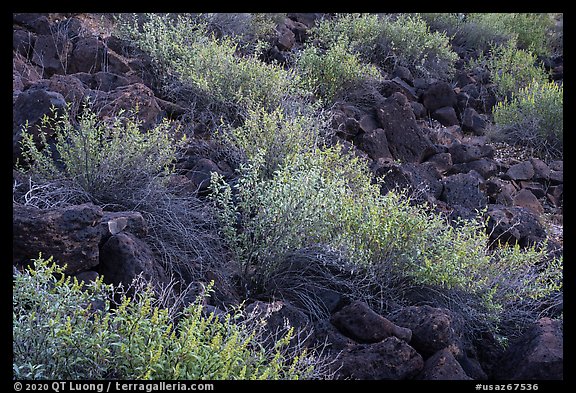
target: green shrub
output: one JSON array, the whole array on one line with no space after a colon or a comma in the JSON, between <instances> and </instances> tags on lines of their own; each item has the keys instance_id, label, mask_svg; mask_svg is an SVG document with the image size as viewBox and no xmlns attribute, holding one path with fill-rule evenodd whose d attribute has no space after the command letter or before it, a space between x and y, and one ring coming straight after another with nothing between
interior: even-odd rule
<instances>
[{"instance_id":1,"label":"green shrub","mask_svg":"<svg viewBox=\"0 0 576 393\"><path fill-rule=\"evenodd\" d=\"M543 67L538 64L535 56L530 52L516 48L515 40L510 40L506 45L498 46L492 48L492 53L485 63L488 69L492 80L496 85L497 98L500 100L511 96L527 86L534 81L538 83L542 83L547 80L547 73Z\"/></svg>"},{"instance_id":2,"label":"green shrub","mask_svg":"<svg viewBox=\"0 0 576 393\"><path fill-rule=\"evenodd\" d=\"M541 13L471 13L466 15L466 25L475 27L480 30L483 34L476 34L476 38L473 42L480 46L497 43L502 44L510 40L515 40L518 48L528 51L540 56L545 56L550 54L550 42L551 30L553 26L553 19L551 14ZM471 29L466 30L469 34Z\"/></svg>"},{"instance_id":3,"label":"green shrub","mask_svg":"<svg viewBox=\"0 0 576 393\"><path fill-rule=\"evenodd\" d=\"M200 14L199 18L206 21L208 30L215 32L217 36L230 36L237 39L243 53L248 53L257 54L257 48L263 42L272 41L276 34L276 26L284 21L286 17L286 13L208 13L204 14Z\"/></svg>"},{"instance_id":4,"label":"green shrub","mask_svg":"<svg viewBox=\"0 0 576 393\"><path fill-rule=\"evenodd\" d=\"M500 102L494 107L493 111L496 131L494 137L505 140L514 144L519 144L532 148L537 155L561 159L563 155L563 85L559 85L553 82L542 82L534 81L513 95L511 99Z\"/></svg>"},{"instance_id":5,"label":"green shrub","mask_svg":"<svg viewBox=\"0 0 576 393\"><path fill-rule=\"evenodd\" d=\"M355 83L368 79L380 79L381 76L379 72L374 66L362 63L356 54L350 51L348 43L346 39L339 39L324 51L314 46L308 46L300 53L296 63L296 68L302 79L302 83L307 90L314 91L325 103L329 103L334 100L335 96L345 88Z\"/></svg>"},{"instance_id":6,"label":"green shrub","mask_svg":"<svg viewBox=\"0 0 576 393\"><path fill-rule=\"evenodd\" d=\"M241 57L237 53L238 42L233 35L223 35L220 39L208 32L207 22L200 18L182 15L145 14L140 26L124 18L119 19L118 26L121 35L133 41L136 45L156 59L160 72L168 78L165 87L166 95L174 95L174 87L168 80L170 75L174 75L184 86L188 86L196 91L196 102L191 103L192 107L204 101L204 105L216 111L213 115L218 120L221 115L233 120L238 116L243 116L248 107L257 106L272 110L280 105L286 97L295 94L294 75L278 65L262 63L255 55Z\"/></svg>"},{"instance_id":7,"label":"green shrub","mask_svg":"<svg viewBox=\"0 0 576 393\"><path fill-rule=\"evenodd\" d=\"M49 127L55 131L55 153L46 140L45 134L41 132L39 147L35 142L35 137L24 128L22 135L23 155L32 172L49 179L65 177L72 180L91 196L94 202L102 204L117 201L121 195L128 195L138 189L144 188L161 176L169 173L179 145L173 136L173 127L168 121L164 121L149 131L143 133L139 128L140 122L136 116L125 115L121 112L110 121L99 120L96 113L86 107L75 126L75 120L70 118L70 113L66 113L61 116L45 117L42 121L45 127Z\"/></svg>"},{"instance_id":8,"label":"green shrub","mask_svg":"<svg viewBox=\"0 0 576 393\"><path fill-rule=\"evenodd\" d=\"M415 77L420 77L442 79L450 79L454 69L454 63L457 59L457 55L450 49L448 38L443 32L431 32L425 21L417 15L415 16L402 14L395 19L389 16L380 17L372 14L340 14L335 18L321 21L313 31L313 36L318 41L318 45L330 47L340 40L347 42L351 52L358 53L364 61L373 63L389 72L393 71L394 66L399 65L409 68Z\"/></svg>"},{"instance_id":9,"label":"green shrub","mask_svg":"<svg viewBox=\"0 0 576 393\"><path fill-rule=\"evenodd\" d=\"M30 178L30 185L20 202L38 207L55 206L91 202L112 211L133 210L141 213L149 226L147 242L157 254L170 274L187 283L202 279L208 270L221 277L228 270L222 265L220 240L216 234L211 214L195 195L183 192L170 183L174 163L181 152L184 140L175 139L176 130L167 120L147 132L140 131L138 118L121 113L107 121L98 120L97 115L86 107L77 122L66 114L60 117L43 119L56 131L54 149L46 142L44 134L40 134L40 146L35 145L33 134L23 131L23 154L29 165L26 175Z\"/></svg>"},{"instance_id":10,"label":"green shrub","mask_svg":"<svg viewBox=\"0 0 576 393\"><path fill-rule=\"evenodd\" d=\"M258 154L262 154L265 167L264 171L266 176L271 176L288 155L308 152L315 147L321 137L322 120L320 115L300 112L291 113L279 107L270 112L261 108L249 109L245 121L241 126L224 130L219 134L225 143L238 149L249 160L254 159Z\"/></svg>"},{"instance_id":11,"label":"green shrub","mask_svg":"<svg viewBox=\"0 0 576 393\"><path fill-rule=\"evenodd\" d=\"M150 290L140 291L132 299L110 285L104 285L101 278L84 288L77 280L62 275L62 269L48 260L40 258L35 261L35 266L22 273L15 272L13 290L13 376L18 379L204 379L298 379L316 376L314 366L320 364L317 358L300 347L298 351L288 352L287 347L293 329L289 329L267 347L257 324L242 316L240 311L218 319L213 313L205 315L200 298L185 309L176 324L171 318L169 310L160 306ZM121 295L118 304L111 301L114 295Z\"/></svg>"},{"instance_id":12,"label":"green shrub","mask_svg":"<svg viewBox=\"0 0 576 393\"><path fill-rule=\"evenodd\" d=\"M469 320L471 334L488 329L497 332L498 325L514 307L515 299L532 299L537 303L558 289L561 277L558 262L548 270L539 268L545 253L544 249L526 251L517 248L494 252L488 250L488 237L482 223L474 221L462 223L457 229L449 225L445 219L420 207L411 205L408 196L391 191L382 197L378 184L373 184L367 164L343 154L339 147L288 157L271 179L261 177L262 156L257 156L243 170L236 184L231 187L215 174L213 181L213 199L220 211L221 229L248 287L257 292L275 278L287 254L309 247L323 247L338 253L357 267L369 281L373 292L377 287L381 294L363 293L366 299L400 299L407 281L422 287L433 287L453 309L464 292L469 300L462 313ZM525 287L519 277L525 277L537 284Z\"/></svg>"}]
</instances>

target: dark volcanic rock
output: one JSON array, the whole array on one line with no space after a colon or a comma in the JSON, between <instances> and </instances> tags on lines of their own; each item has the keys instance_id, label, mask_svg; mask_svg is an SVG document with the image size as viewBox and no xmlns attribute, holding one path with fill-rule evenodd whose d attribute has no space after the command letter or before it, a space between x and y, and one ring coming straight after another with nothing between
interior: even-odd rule
<instances>
[{"instance_id":1,"label":"dark volcanic rock","mask_svg":"<svg viewBox=\"0 0 576 393\"><path fill-rule=\"evenodd\" d=\"M417 379L428 380L472 380L466 373L450 351L450 350L446 348L437 352L425 361L423 371L418 375Z\"/></svg>"},{"instance_id":2,"label":"dark volcanic rock","mask_svg":"<svg viewBox=\"0 0 576 393\"><path fill-rule=\"evenodd\" d=\"M510 344L499 365L496 369L496 378L506 380L563 380L563 326L561 321L548 318L542 318L517 341Z\"/></svg>"},{"instance_id":3,"label":"dark volcanic rock","mask_svg":"<svg viewBox=\"0 0 576 393\"><path fill-rule=\"evenodd\" d=\"M403 308L399 313L394 316L393 321L412 330L412 338L410 345L426 358L439 351L457 342L457 336L454 327L453 318L450 310L439 308L435 308L427 306L411 306Z\"/></svg>"},{"instance_id":4,"label":"dark volcanic rock","mask_svg":"<svg viewBox=\"0 0 576 393\"><path fill-rule=\"evenodd\" d=\"M433 84L424 92L423 97L423 103L428 111L433 112L440 108L445 107L453 107L456 105L457 101L455 92L449 84L445 82L438 82Z\"/></svg>"},{"instance_id":5,"label":"dark volcanic rock","mask_svg":"<svg viewBox=\"0 0 576 393\"><path fill-rule=\"evenodd\" d=\"M345 379L376 380L399 380L412 379L422 370L424 362L421 356L409 345L405 341L401 340L396 337L390 337L380 342L372 344L359 344L344 350L337 360L337 364L341 362L342 366L338 372L339 378Z\"/></svg>"},{"instance_id":6,"label":"dark volcanic rock","mask_svg":"<svg viewBox=\"0 0 576 393\"><path fill-rule=\"evenodd\" d=\"M490 235L491 241L499 241L505 243L514 244L517 242L520 246L525 247L541 242L547 237L546 232L537 215L524 208L515 206L506 206L495 204L489 204L487 212L488 218L487 231Z\"/></svg>"},{"instance_id":7,"label":"dark volcanic rock","mask_svg":"<svg viewBox=\"0 0 576 393\"><path fill-rule=\"evenodd\" d=\"M445 127L459 125L459 121L457 117L456 113L453 107L441 107L432 112L431 115L432 118L439 121Z\"/></svg>"},{"instance_id":8,"label":"dark volcanic rock","mask_svg":"<svg viewBox=\"0 0 576 393\"><path fill-rule=\"evenodd\" d=\"M442 193L439 199L447 203L452 206L461 206L470 209L481 209L487 205L488 201L485 193L480 190L480 186L482 183L482 177L473 171L470 172L465 174L461 173L449 176L443 179L442 182L444 186Z\"/></svg>"},{"instance_id":9,"label":"dark volcanic rock","mask_svg":"<svg viewBox=\"0 0 576 393\"><path fill-rule=\"evenodd\" d=\"M152 251L146 243L129 232L120 232L110 237L104 244L101 249L100 256L100 263L98 267L99 273L104 276L105 282L112 283L117 286L121 283L125 286L129 285L141 273L145 280L156 284L167 283L167 277L164 269L155 258Z\"/></svg>"},{"instance_id":10,"label":"dark volcanic rock","mask_svg":"<svg viewBox=\"0 0 576 393\"><path fill-rule=\"evenodd\" d=\"M333 314L330 320L333 325L337 327L340 332L360 343L373 343L381 341L387 337L394 336L409 343L411 336L411 331L396 325L372 310L365 302L355 301Z\"/></svg>"},{"instance_id":11,"label":"dark volcanic rock","mask_svg":"<svg viewBox=\"0 0 576 393\"><path fill-rule=\"evenodd\" d=\"M101 234L99 228L102 212L100 207L90 204L86 204L55 209L43 210L28 206L23 206L17 203L13 203L13 264L26 264L28 260L37 258L40 251L44 258L51 256L61 265L67 264L65 272L71 274L90 269L99 263L99 251L98 246Z\"/></svg>"},{"instance_id":12,"label":"dark volcanic rock","mask_svg":"<svg viewBox=\"0 0 576 393\"><path fill-rule=\"evenodd\" d=\"M380 127L386 132L386 137L390 152L394 158L404 162L420 162L427 150L432 149L433 145L417 124L412 108L404 95L400 93L394 93L391 97L386 99L382 105L377 111L377 116L380 123Z\"/></svg>"},{"instance_id":13,"label":"dark volcanic rock","mask_svg":"<svg viewBox=\"0 0 576 393\"><path fill-rule=\"evenodd\" d=\"M372 131L360 134L359 136L355 138L355 143L358 147L360 149L367 153L369 157L374 160L378 160L380 158L386 158L391 159L393 158L389 150L388 143L386 137L386 133L382 128L377 128Z\"/></svg>"}]
</instances>

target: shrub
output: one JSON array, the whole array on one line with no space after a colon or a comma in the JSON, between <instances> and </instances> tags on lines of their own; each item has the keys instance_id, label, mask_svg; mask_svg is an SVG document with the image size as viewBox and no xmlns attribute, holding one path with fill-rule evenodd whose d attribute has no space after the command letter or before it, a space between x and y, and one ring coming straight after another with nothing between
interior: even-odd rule
<instances>
[{"instance_id":1,"label":"shrub","mask_svg":"<svg viewBox=\"0 0 576 393\"><path fill-rule=\"evenodd\" d=\"M526 146L532 148L536 154L554 158L563 158L563 86L552 82L542 82L534 81L513 95L511 99L500 102L493 109L495 126L494 138L502 139L512 143Z\"/></svg>"},{"instance_id":2,"label":"shrub","mask_svg":"<svg viewBox=\"0 0 576 393\"><path fill-rule=\"evenodd\" d=\"M488 44L498 43L502 44L510 40L514 40L519 48L533 53L539 56L545 56L550 54L549 46L552 27L553 27L553 19L551 14L541 13L472 13L466 15L466 25L474 26L482 32L482 34L476 34L476 38L475 42L481 46ZM469 28L466 32L470 32Z\"/></svg>"},{"instance_id":3,"label":"shrub","mask_svg":"<svg viewBox=\"0 0 576 393\"><path fill-rule=\"evenodd\" d=\"M516 48L515 40L511 40L505 45L493 47L491 55L486 59L486 66L490 73L491 79L496 85L497 98L500 100L511 96L534 81L538 83L542 83L547 80L547 74L544 68L539 65L535 56L530 52ZM483 61L482 57L479 62Z\"/></svg>"},{"instance_id":4,"label":"shrub","mask_svg":"<svg viewBox=\"0 0 576 393\"><path fill-rule=\"evenodd\" d=\"M266 176L271 176L288 155L308 152L315 147L321 137L322 119L320 115L309 113L303 113L299 110L295 113L288 112L279 107L270 112L260 107L248 110L247 117L240 127L224 129L219 135L227 145L235 147L249 160L254 159L258 154L262 154L265 167L263 171Z\"/></svg>"},{"instance_id":5,"label":"shrub","mask_svg":"<svg viewBox=\"0 0 576 393\"><path fill-rule=\"evenodd\" d=\"M43 119L55 130L55 142L53 150L44 135L40 134L41 146L37 147L31 134L23 132L23 154L28 160L30 166L27 172L29 180L28 188L18 200L23 203L41 208L91 202L113 211L132 210L141 212L149 227L147 242L157 254L168 273L187 283L203 280L205 274L224 276L229 273L223 264L221 242L216 233L211 213L194 195L184 193L169 182L174 160L179 156L183 141L175 138L176 129L166 120L148 132L140 132L138 119L130 115L119 114L108 121L100 121L89 108L85 108L77 122L67 114L60 117Z\"/></svg>"},{"instance_id":6,"label":"shrub","mask_svg":"<svg viewBox=\"0 0 576 393\"><path fill-rule=\"evenodd\" d=\"M340 39L324 51L314 46L308 46L300 53L296 63L296 68L302 79L302 83L306 90L314 91L325 103L329 103L334 100L336 94L352 84L368 79L378 79L381 77L379 71L373 66L362 63L356 54L350 51L347 40Z\"/></svg>"},{"instance_id":7,"label":"shrub","mask_svg":"<svg viewBox=\"0 0 576 393\"><path fill-rule=\"evenodd\" d=\"M136 191L146 187L171 171L171 164L177 154L179 144L174 139L173 127L168 121L164 121L149 131L143 133L139 127L141 123L136 116L120 113L109 121L99 120L97 114L86 107L77 122L71 118L69 112L56 116L43 118L43 127L49 127L55 131L54 149L50 146L44 133L39 135L40 142L38 147L33 136L25 127L22 134L23 155L32 172L40 175L47 179L64 178L72 180L91 196L92 201L99 204L114 203L123 198L127 198Z\"/></svg>"},{"instance_id":8,"label":"shrub","mask_svg":"<svg viewBox=\"0 0 576 393\"><path fill-rule=\"evenodd\" d=\"M331 20L321 21L313 31L313 35L321 46L330 46L341 40L347 41L351 52L358 53L364 61L373 63L391 72L396 65L408 67L414 76L441 79L449 79L454 71L454 63L457 59L457 55L450 49L448 38L443 32L431 32L425 21L417 15L413 16L402 14L395 19L390 16L380 17L372 14L342 14Z\"/></svg>"},{"instance_id":9,"label":"shrub","mask_svg":"<svg viewBox=\"0 0 576 393\"><path fill-rule=\"evenodd\" d=\"M207 22L200 18L183 15L146 14L141 23L141 27L125 18L119 18L118 27L121 35L131 40L139 47L155 58L162 73L168 77L173 74L185 87L190 87L196 92L195 102L190 103L191 107L199 105L217 112L212 114L218 120L222 115L229 120L244 116L248 107L257 106L272 110L280 105L287 96L297 94L294 89L294 75L278 65L263 63L254 55L244 57L237 55L238 43L233 36L225 35L218 39L208 32ZM167 79L165 91L169 96L174 94L174 86L169 84Z\"/></svg>"},{"instance_id":10,"label":"shrub","mask_svg":"<svg viewBox=\"0 0 576 393\"><path fill-rule=\"evenodd\" d=\"M286 13L205 13L198 17L207 22L207 27L209 31L214 31L218 37L227 36L235 37L238 41L239 45L244 53L248 53L257 54L257 49L262 41L272 41L276 34L276 26L284 21L286 17Z\"/></svg>"},{"instance_id":11,"label":"shrub","mask_svg":"<svg viewBox=\"0 0 576 393\"><path fill-rule=\"evenodd\" d=\"M213 183L213 200L219 209L223 235L232 251L247 286L255 293L274 282L287 255L309 247L322 247L340 254L362 272L362 280L370 280L371 291L360 295L375 302L395 299L401 303L407 281L422 287L431 287L443 295L439 298L454 308L464 292L469 299L462 313L469 321L471 334L487 329L496 331L504 317L520 299L533 299L536 304L561 286L561 263L556 262L548 269L541 269L540 264L545 253L544 249L526 251L517 248L494 252L488 250L488 236L481 222L464 222L456 229L439 216L411 204L408 197L400 193L390 192L382 197L378 184L373 184L366 164L355 158L343 155L339 147L289 157L271 179L261 177L262 156L258 156L247 166L234 186L227 185L216 174ZM521 276L538 284L527 286L518 280ZM376 307L382 308L386 305L380 302ZM538 313L535 307L531 315Z\"/></svg>"},{"instance_id":12,"label":"shrub","mask_svg":"<svg viewBox=\"0 0 576 393\"><path fill-rule=\"evenodd\" d=\"M176 324L170 317L169 310L158 306L158 301L149 290L139 291L132 299L110 285L104 285L101 278L83 288L75 278L65 277L62 269L48 260L37 258L35 266L22 273L15 272L13 290L13 376L18 379L209 379L296 379L318 377L321 364L315 356L300 347L291 353L286 349L292 334L292 328L285 331L267 347L258 324L242 316L240 310L219 319L212 313L206 316L200 298L185 309ZM110 299L119 294L121 300L116 304Z\"/></svg>"}]
</instances>

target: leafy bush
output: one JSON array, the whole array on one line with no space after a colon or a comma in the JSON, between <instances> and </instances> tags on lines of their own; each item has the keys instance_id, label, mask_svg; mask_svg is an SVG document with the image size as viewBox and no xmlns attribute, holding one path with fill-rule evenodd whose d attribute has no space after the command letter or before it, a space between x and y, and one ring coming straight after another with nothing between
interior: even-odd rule
<instances>
[{"instance_id":1,"label":"leafy bush","mask_svg":"<svg viewBox=\"0 0 576 393\"><path fill-rule=\"evenodd\" d=\"M48 259L37 258L35 266L22 273L15 271L13 290L13 376L18 379L223 379L296 379L318 377L321 364L317 358L300 347L292 353L286 349L293 332L289 329L267 347L257 322L243 316L240 310L221 318L205 313L200 298L185 309L175 325L168 309L158 306L158 301L149 290L139 291L132 299L110 285L103 284L101 279L84 287L75 279L63 275L63 270ZM112 300L115 294L121 296L117 304Z\"/></svg>"},{"instance_id":2,"label":"leafy bush","mask_svg":"<svg viewBox=\"0 0 576 393\"><path fill-rule=\"evenodd\" d=\"M171 171L171 164L177 154L179 143L174 138L173 126L168 121L164 121L149 131L143 132L139 129L140 123L137 117L120 113L109 121L99 120L97 114L86 107L77 121L71 118L69 112L59 116L42 118L43 127L49 127L55 131L54 151L42 132L39 137L40 142L38 147L34 135L23 129L22 136L23 155L31 171L47 179L66 178L72 180L91 196L93 202L101 204L116 202L123 197L127 197L136 191L146 187Z\"/></svg>"},{"instance_id":3,"label":"leafy bush","mask_svg":"<svg viewBox=\"0 0 576 393\"><path fill-rule=\"evenodd\" d=\"M168 273L187 283L202 280L208 271L221 277L229 272L223 265L221 242L215 231L212 216L206 208L194 195L186 194L170 183L174 160L179 156L183 141L175 139L176 130L167 120L147 132L140 132L138 118L120 113L109 121L100 121L89 108L85 108L78 120L71 119L68 113L60 117L43 119L55 130L55 143L52 149L44 134L40 134L40 147L36 145L32 134L23 131L23 154L30 166L27 172L29 186L18 202L41 208L91 202L104 207L108 210L132 210L140 212L148 224L149 236L146 240L162 261Z\"/></svg>"},{"instance_id":4,"label":"leafy bush","mask_svg":"<svg viewBox=\"0 0 576 393\"><path fill-rule=\"evenodd\" d=\"M241 126L234 128L224 129L219 135L227 145L237 148L248 160L252 160L260 153L263 157L265 167L264 171L266 176L271 176L288 155L304 153L313 149L321 136L322 119L320 115L298 111L297 113L291 113L279 107L273 111L269 112L261 108L248 109L247 118Z\"/></svg>"},{"instance_id":5,"label":"leafy bush","mask_svg":"<svg viewBox=\"0 0 576 393\"><path fill-rule=\"evenodd\" d=\"M497 97L501 100L514 94L534 81L538 83L542 83L547 80L547 74L544 68L539 65L535 56L530 52L516 48L515 40L511 40L505 45L493 47L491 55L486 59L486 66L490 73L491 79L496 85L496 89ZM484 58L480 57L479 63L482 63Z\"/></svg>"},{"instance_id":6,"label":"leafy bush","mask_svg":"<svg viewBox=\"0 0 576 393\"><path fill-rule=\"evenodd\" d=\"M235 186L229 186L215 174L213 191L215 204L219 207L223 235L232 251L247 286L257 292L274 280L287 255L302 249L320 246L341 254L369 279L372 292L377 287L382 294L364 293L364 297L370 299L400 299L407 281L423 286L435 287L447 300L463 293L470 298L467 308L476 312L462 312L470 319L471 333L486 329L497 330L498 324L514 306L516 300L531 299L536 303L557 290L561 282L561 263L556 262L548 269L540 269L545 249L528 251L517 248L493 252L488 250L488 236L482 224L474 221L462 223L456 230L440 216L428 212L421 207L411 205L407 195L391 192L381 196L378 184L373 184L366 163L342 154L339 147L289 157L271 179L261 177L262 156L258 156L244 169ZM521 276L537 284L525 287Z\"/></svg>"},{"instance_id":7,"label":"leafy bush","mask_svg":"<svg viewBox=\"0 0 576 393\"><path fill-rule=\"evenodd\" d=\"M275 64L264 64L254 55L244 57L237 55L238 44L233 35L225 35L218 39L214 34L209 34L207 22L198 17L178 15L145 14L139 28L137 23L121 17L117 25L121 35L133 41L136 45L156 59L159 68L165 76L174 75L180 82L196 91L196 101L190 104L203 106L217 112L213 115L219 120L219 114L224 115L225 119L234 120L238 116L244 116L248 107L257 106L272 110L280 105L287 96L296 94L293 80L295 76L290 72ZM173 95L174 86L167 83L164 90L168 96Z\"/></svg>"},{"instance_id":8,"label":"leafy bush","mask_svg":"<svg viewBox=\"0 0 576 393\"><path fill-rule=\"evenodd\" d=\"M296 68L302 79L302 83L307 90L314 91L318 97L322 98L326 104L331 102L339 92L352 84L368 79L379 79L381 76L378 70L373 66L362 63L356 54L350 51L347 41L343 39L339 39L325 51L321 50L314 46L308 46L300 53L296 63Z\"/></svg>"},{"instance_id":9,"label":"leafy bush","mask_svg":"<svg viewBox=\"0 0 576 393\"><path fill-rule=\"evenodd\" d=\"M208 31L214 31L218 37L225 36L223 35L236 37L243 52L256 54L258 46L264 41L272 41L276 34L276 26L282 22L286 17L286 13L205 13L198 16L207 22Z\"/></svg>"},{"instance_id":10,"label":"leafy bush","mask_svg":"<svg viewBox=\"0 0 576 393\"><path fill-rule=\"evenodd\" d=\"M493 136L498 139L502 139L512 143L527 146L533 149L536 154L555 158L563 158L563 85L558 85L553 82L533 82L521 89L508 100L498 103L493 110L496 131Z\"/></svg>"},{"instance_id":11,"label":"leafy bush","mask_svg":"<svg viewBox=\"0 0 576 393\"><path fill-rule=\"evenodd\" d=\"M542 13L472 13L466 15L466 22L480 28L482 33L475 36L483 41L480 45L494 43L503 43L510 40L515 40L517 44L518 48L528 51L540 56L545 56L550 54L549 45L549 40L553 23L553 19L550 14Z\"/></svg>"},{"instance_id":12,"label":"leafy bush","mask_svg":"<svg viewBox=\"0 0 576 393\"><path fill-rule=\"evenodd\" d=\"M318 41L318 45L329 47L341 40L348 42L350 52L358 53L364 61L371 62L391 72L396 65L408 67L414 76L441 79L449 79L454 71L454 63L457 59L457 55L450 49L448 38L443 32L431 32L425 21L417 15L415 16L402 14L395 19L390 16L380 17L372 14L342 14L333 19L322 20L313 31L313 36Z\"/></svg>"}]
</instances>

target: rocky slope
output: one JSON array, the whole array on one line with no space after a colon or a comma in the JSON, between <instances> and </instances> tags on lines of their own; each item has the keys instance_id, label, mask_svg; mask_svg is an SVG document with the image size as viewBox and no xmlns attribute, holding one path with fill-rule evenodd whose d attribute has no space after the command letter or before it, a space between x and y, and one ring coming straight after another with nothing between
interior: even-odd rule
<instances>
[{"instance_id":1,"label":"rocky slope","mask_svg":"<svg viewBox=\"0 0 576 393\"><path fill-rule=\"evenodd\" d=\"M436 211L468 219L484 208L488 214L491 239L528 246L549 237L550 252L562 253L563 162L528 157L508 145L490 143L485 134L490 122L489 109L495 100L487 92L484 76L458 71L455 87L445 82L426 83L411 76L409 70L398 68L387 80L350 93L332 108L331 117L337 140L358 155L370 159L372 172L377 176L386 175L382 193L397 187L413 190L414 202L427 201ZM331 313L329 320L314 322L296 306L286 301L265 302L258 299L250 307L260 309L272 329L286 319L294 326L308 332L311 343L328 342L328 348L338 359L340 377L360 379L559 379L563 378L562 323L545 317L505 351L499 350L490 337L475 346L460 341L462 333L450 310L425 306L407 307L391 315L379 315L363 302L354 302L335 292L321 296ZM102 32L92 16L87 14L13 14L13 161L20 156L21 128L27 121L34 133L54 131L42 127L41 120L54 107L62 111L67 104L79 105L84 97L90 97L101 116L109 116L118 110L139 107L143 116L143 128L149 128L163 118L179 119L186 112L178 103L165 100L158 92L150 58L130 47L126 42ZM112 283L128 283L141 271L148 278L161 282L166 280L166 274L146 242L147 224L139 212L109 212L92 204L42 209L13 203L13 264L20 265L37 256L39 248L58 259L68 261L67 272L87 281L102 273ZM204 191L212 170L232 176L233 163L222 162L209 155L200 156L197 148L179 164L179 174L174 180L188 184L191 193ZM291 14L277 29L278 35L268 54L278 59L303 41L318 14ZM15 193L25 193L26 178L14 171Z\"/></svg>"}]
</instances>

